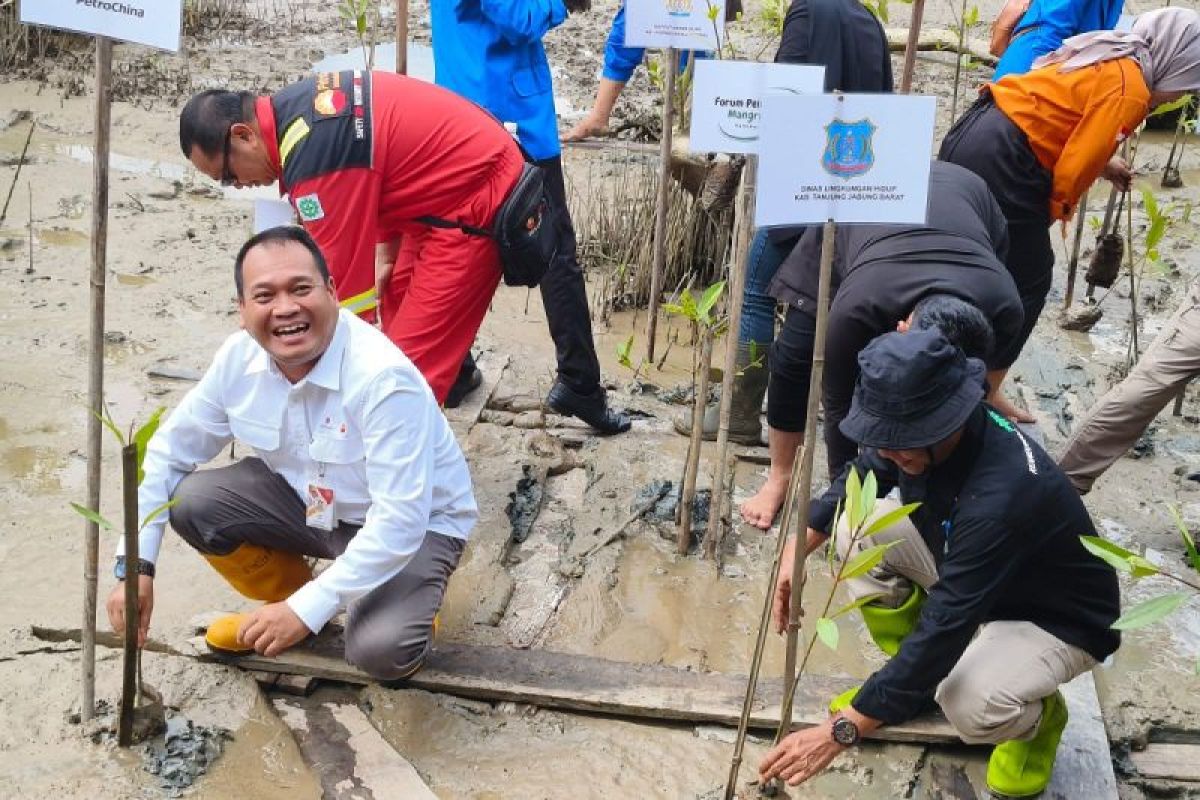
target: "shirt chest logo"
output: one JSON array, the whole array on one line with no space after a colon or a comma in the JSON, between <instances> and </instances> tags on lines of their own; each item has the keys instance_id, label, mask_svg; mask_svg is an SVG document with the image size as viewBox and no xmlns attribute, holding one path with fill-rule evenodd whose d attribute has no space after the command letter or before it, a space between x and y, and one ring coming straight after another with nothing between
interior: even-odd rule
<instances>
[{"instance_id":1,"label":"shirt chest logo","mask_svg":"<svg viewBox=\"0 0 1200 800\"><path fill-rule=\"evenodd\" d=\"M313 193L308 195L302 196L296 199L295 203L298 214L302 221L310 222L320 220L325 216L325 212L317 194Z\"/></svg>"}]
</instances>

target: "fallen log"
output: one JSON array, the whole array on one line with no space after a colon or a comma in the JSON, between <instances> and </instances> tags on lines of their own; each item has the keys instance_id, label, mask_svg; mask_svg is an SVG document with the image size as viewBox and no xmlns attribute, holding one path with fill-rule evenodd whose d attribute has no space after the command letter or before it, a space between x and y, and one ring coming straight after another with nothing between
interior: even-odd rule
<instances>
[{"instance_id":1,"label":"fallen log","mask_svg":"<svg viewBox=\"0 0 1200 800\"><path fill-rule=\"evenodd\" d=\"M956 30L948 29L935 29L923 28L917 43L917 50L921 52L944 52L970 56L971 58L988 66L993 66L998 62L997 58L989 53L985 42L975 39L967 40L961 50L958 43L958 34ZM905 50L909 32L908 28L887 28L885 30L890 52L901 52Z\"/></svg>"}]
</instances>

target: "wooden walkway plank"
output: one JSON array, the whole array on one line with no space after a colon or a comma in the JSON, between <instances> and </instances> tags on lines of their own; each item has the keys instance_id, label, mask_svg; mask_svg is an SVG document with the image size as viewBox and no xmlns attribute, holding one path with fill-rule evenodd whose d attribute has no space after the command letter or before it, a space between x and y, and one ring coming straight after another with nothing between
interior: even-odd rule
<instances>
[{"instance_id":1,"label":"wooden walkway plank","mask_svg":"<svg viewBox=\"0 0 1200 800\"><path fill-rule=\"evenodd\" d=\"M467 395L457 408L443 410L456 437L463 440L478 420L480 415L498 386L501 378L511 359L508 355L501 355L493 351L486 351L480 355L477 365L483 376L482 385Z\"/></svg>"},{"instance_id":2,"label":"wooden walkway plank","mask_svg":"<svg viewBox=\"0 0 1200 800\"><path fill-rule=\"evenodd\" d=\"M1087 671L1061 688L1068 704L1069 720L1059 747L1054 773L1044 795L1047 800L1075 800L1082 797L1091 800L1117 800L1118 795L1109 742L1103 720L1092 672Z\"/></svg>"},{"instance_id":3,"label":"wooden walkway plank","mask_svg":"<svg viewBox=\"0 0 1200 800\"><path fill-rule=\"evenodd\" d=\"M1141 777L1149 779L1162 779L1189 782L1200 782L1200 744L1151 743L1142 751L1134 751L1129 754L1129 758Z\"/></svg>"}]
</instances>

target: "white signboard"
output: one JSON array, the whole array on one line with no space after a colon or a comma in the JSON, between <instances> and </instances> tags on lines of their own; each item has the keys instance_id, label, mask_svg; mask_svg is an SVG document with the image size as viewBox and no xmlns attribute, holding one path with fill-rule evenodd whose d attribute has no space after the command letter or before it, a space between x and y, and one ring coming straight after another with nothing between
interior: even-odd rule
<instances>
[{"instance_id":1,"label":"white signboard","mask_svg":"<svg viewBox=\"0 0 1200 800\"><path fill-rule=\"evenodd\" d=\"M923 224L926 220L928 185L934 126L935 98L909 95L770 95L763 99L755 225L760 226L821 223L829 219L851 223Z\"/></svg>"},{"instance_id":2,"label":"white signboard","mask_svg":"<svg viewBox=\"0 0 1200 800\"><path fill-rule=\"evenodd\" d=\"M824 85L824 66L763 63L703 59L695 63L692 120L689 143L691 152L757 153L759 149L759 129L762 97L774 94L822 94Z\"/></svg>"},{"instance_id":3,"label":"white signboard","mask_svg":"<svg viewBox=\"0 0 1200 800\"><path fill-rule=\"evenodd\" d=\"M183 0L20 0L20 19L23 23L41 25L112 38L123 41L139 43L174 52L179 51Z\"/></svg>"},{"instance_id":4,"label":"white signboard","mask_svg":"<svg viewBox=\"0 0 1200 800\"><path fill-rule=\"evenodd\" d=\"M670 47L686 50L716 50L718 43L717 30L724 31L725 0L626 0L625 13L625 46L632 47L665 48Z\"/></svg>"}]
</instances>

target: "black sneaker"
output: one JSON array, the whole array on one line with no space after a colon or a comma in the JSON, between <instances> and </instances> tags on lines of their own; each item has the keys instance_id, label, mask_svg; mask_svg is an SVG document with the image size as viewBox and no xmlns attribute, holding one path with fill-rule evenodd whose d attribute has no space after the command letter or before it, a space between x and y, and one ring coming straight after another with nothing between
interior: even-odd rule
<instances>
[{"instance_id":1,"label":"black sneaker","mask_svg":"<svg viewBox=\"0 0 1200 800\"><path fill-rule=\"evenodd\" d=\"M602 385L586 395L573 390L558 380L551 389L547 397L548 406L556 412L568 416L574 416L582 420L602 435L611 435L628 431L631 426L631 419L624 413L611 410L606 406L606 393Z\"/></svg>"}]
</instances>

